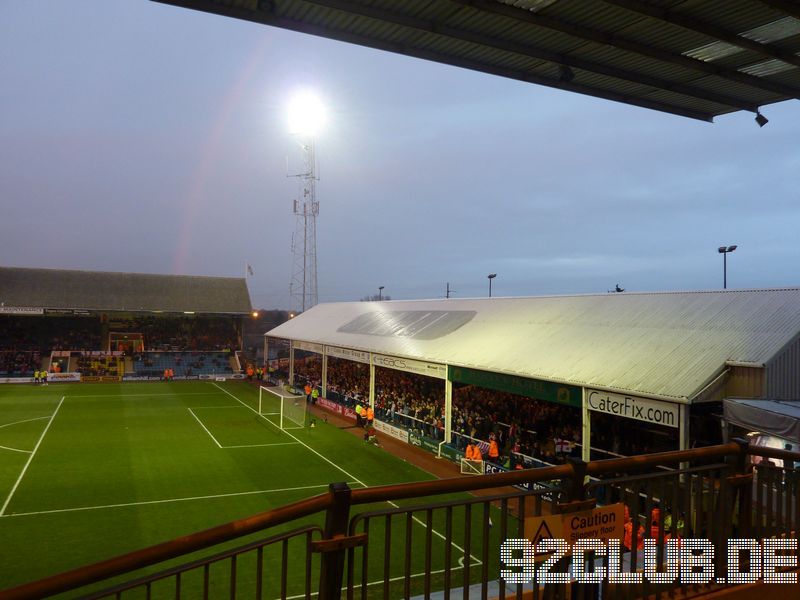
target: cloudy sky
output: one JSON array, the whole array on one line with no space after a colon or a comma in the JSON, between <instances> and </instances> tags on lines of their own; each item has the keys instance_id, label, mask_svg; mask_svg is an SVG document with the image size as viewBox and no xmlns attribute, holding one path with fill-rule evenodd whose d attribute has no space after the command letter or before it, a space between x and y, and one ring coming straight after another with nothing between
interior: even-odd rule
<instances>
[{"instance_id":1,"label":"cloudy sky","mask_svg":"<svg viewBox=\"0 0 800 600\"><path fill-rule=\"evenodd\" d=\"M356 300L381 286L394 298L444 297L447 281L458 298L486 295L488 273L497 272L492 291L497 295L604 293L618 283L630 291L722 288L720 245L738 244L728 263L729 288L800 285L800 103L793 101L764 108L770 124L758 129L750 112L729 115L709 124L291 32L139 0L1 0L0 5L0 265L9 266L227 276L243 276L248 261L256 274L248 280L256 307L288 308L295 181L285 175L301 166L297 142L287 133L286 102L297 89L316 88L329 110L328 126L318 139L320 215L318 221L319 301Z\"/></svg>"}]
</instances>

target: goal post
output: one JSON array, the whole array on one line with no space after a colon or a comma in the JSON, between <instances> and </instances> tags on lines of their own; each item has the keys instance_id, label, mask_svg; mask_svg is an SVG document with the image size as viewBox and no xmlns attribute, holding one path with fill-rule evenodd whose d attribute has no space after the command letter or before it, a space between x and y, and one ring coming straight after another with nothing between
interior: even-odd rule
<instances>
[{"instance_id":1,"label":"goal post","mask_svg":"<svg viewBox=\"0 0 800 600\"><path fill-rule=\"evenodd\" d=\"M278 387L271 388L259 386L258 414L264 416L275 416L279 417L278 425L281 430L305 428L307 406L306 396L291 394Z\"/></svg>"}]
</instances>

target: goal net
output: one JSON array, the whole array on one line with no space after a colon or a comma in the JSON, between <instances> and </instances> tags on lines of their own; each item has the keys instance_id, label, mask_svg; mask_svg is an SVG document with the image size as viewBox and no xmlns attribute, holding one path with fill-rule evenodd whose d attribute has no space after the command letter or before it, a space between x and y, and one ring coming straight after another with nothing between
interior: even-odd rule
<instances>
[{"instance_id":1,"label":"goal net","mask_svg":"<svg viewBox=\"0 0 800 600\"><path fill-rule=\"evenodd\" d=\"M461 474L470 475L484 475L484 470L483 461L470 460L462 457L461 462Z\"/></svg>"},{"instance_id":2,"label":"goal net","mask_svg":"<svg viewBox=\"0 0 800 600\"><path fill-rule=\"evenodd\" d=\"M305 396L292 394L279 387L270 387L259 386L259 393L258 414L265 416L273 416L279 418L278 424L281 429L296 429L305 427L307 404Z\"/></svg>"}]
</instances>

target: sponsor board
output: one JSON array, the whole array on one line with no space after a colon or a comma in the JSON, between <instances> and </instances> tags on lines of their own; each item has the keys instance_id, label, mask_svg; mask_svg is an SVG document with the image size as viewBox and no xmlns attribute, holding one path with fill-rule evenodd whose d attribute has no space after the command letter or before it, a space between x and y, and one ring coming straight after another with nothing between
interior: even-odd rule
<instances>
[{"instance_id":1,"label":"sponsor board","mask_svg":"<svg viewBox=\"0 0 800 600\"><path fill-rule=\"evenodd\" d=\"M35 380L31 377L13 377L11 378L0 378L0 384L9 383L7 384L22 383L33 383Z\"/></svg>"},{"instance_id":2,"label":"sponsor board","mask_svg":"<svg viewBox=\"0 0 800 600\"><path fill-rule=\"evenodd\" d=\"M450 460L454 462L459 462L463 456L463 452L457 450L448 444L445 444L440 447L441 456Z\"/></svg>"},{"instance_id":3,"label":"sponsor board","mask_svg":"<svg viewBox=\"0 0 800 600\"><path fill-rule=\"evenodd\" d=\"M81 382L92 383L105 383L118 382L122 380L122 377L118 376L86 376L82 375L80 379Z\"/></svg>"},{"instance_id":4,"label":"sponsor board","mask_svg":"<svg viewBox=\"0 0 800 600\"><path fill-rule=\"evenodd\" d=\"M162 377L152 376L125 375L123 377L123 381L160 381Z\"/></svg>"},{"instance_id":5,"label":"sponsor board","mask_svg":"<svg viewBox=\"0 0 800 600\"><path fill-rule=\"evenodd\" d=\"M321 344L309 342L299 341L292 341L292 347L296 350L302 350L322 354L324 350L324 346Z\"/></svg>"},{"instance_id":6,"label":"sponsor board","mask_svg":"<svg viewBox=\"0 0 800 600\"><path fill-rule=\"evenodd\" d=\"M44 309L42 308L25 307L11 306L0 306L0 314L25 315L40 315L44 314Z\"/></svg>"},{"instance_id":7,"label":"sponsor board","mask_svg":"<svg viewBox=\"0 0 800 600\"><path fill-rule=\"evenodd\" d=\"M456 367L450 366L448 376L451 381L476 385L480 387L501 391L577 408L581 408L581 391L579 387L512 375L478 370L464 367Z\"/></svg>"},{"instance_id":8,"label":"sponsor board","mask_svg":"<svg viewBox=\"0 0 800 600\"><path fill-rule=\"evenodd\" d=\"M555 502L559 492L556 485L545 482L526 482L512 486L518 489L531 492L536 491L546 490L548 491L540 496L544 499L551 502ZM508 472L509 470L497 464L486 461L484 461L484 474L492 474Z\"/></svg>"},{"instance_id":9,"label":"sponsor board","mask_svg":"<svg viewBox=\"0 0 800 600\"><path fill-rule=\"evenodd\" d=\"M354 410L332 401L325 398L321 397L317 399L317 404L322 407L331 412L333 412L355 420L356 414Z\"/></svg>"},{"instance_id":10,"label":"sponsor board","mask_svg":"<svg viewBox=\"0 0 800 600\"><path fill-rule=\"evenodd\" d=\"M446 365L415 360L372 353L372 363L377 366L409 372L428 376L441 379L447 379L447 369Z\"/></svg>"},{"instance_id":11,"label":"sponsor board","mask_svg":"<svg viewBox=\"0 0 800 600\"><path fill-rule=\"evenodd\" d=\"M409 439L409 433L404 429L383 422L376 419L373 423L375 429L392 437L401 441L408 443Z\"/></svg>"},{"instance_id":12,"label":"sponsor board","mask_svg":"<svg viewBox=\"0 0 800 600\"><path fill-rule=\"evenodd\" d=\"M680 424L680 405L673 403L658 400L587 389L587 402L589 410L664 426L678 428Z\"/></svg>"},{"instance_id":13,"label":"sponsor board","mask_svg":"<svg viewBox=\"0 0 800 600\"><path fill-rule=\"evenodd\" d=\"M48 373L47 381L51 383L54 382L64 383L65 382L81 382L81 374L73 372L69 373L61 372L63 373Z\"/></svg>"},{"instance_id":14,"label":"sponsor board","mask_svg":"<svg viewBox=\"0 0 800 600\"><path fill-rule=\"evenodd\" d=\"M370 362L370 357L369 352L365 352L351 349L332 346L325 346L324 349L327 356L335 357L362 363L369 364Z\"/></svg>"},{"instance_id":15,"label":"sponsor board","mask_svg":"<svg viewBox=\"0 0 800 600\"><path fill-rule=\"evenodd\" d=\"M414 433L409 433L409 443L415 446L420 447L433 453L438 453L438 444L440 443L425 436L420 436Z\"/></svg>"},{"instance_id":16,"label":"sponsor board","mask_svg":"<svg viewBox=\"0 0 800 600\"><path fill-rule=\"evenodd\" d=\"M579 539L599 539L606 543L611 539L622 540L624 533L624 507L622 502L590 510L571 513L536 517L529 517L525 519L525 537L536 545L543 539L551 538L564 540L572 546Z\"/></svg>"}]
</instances>

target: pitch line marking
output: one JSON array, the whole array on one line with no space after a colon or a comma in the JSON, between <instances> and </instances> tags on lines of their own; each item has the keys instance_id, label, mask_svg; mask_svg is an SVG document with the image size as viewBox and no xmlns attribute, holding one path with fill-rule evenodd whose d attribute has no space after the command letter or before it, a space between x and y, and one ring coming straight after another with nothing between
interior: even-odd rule
<instances>
[{"instance_id":1,"label":"pitch line marking","mask_svg":"<svg viewBox=\"0 0 800 600\"><path fill-rule=\"evenodd\" d=\"M211 438L217 446L218 446L221 450L222 446L206 427L193 411L191 408L186 408L190 413L200 425L203 429Z\"/></svg>"},{"instance_id":2,"label":"pitch line marking","mask_svg":"<svg viewBox=\"0 0 800 600\"><path fill-rule=\"evenodd\" d=\"M24 450L0 445L0 449L2 449L21 453L25 453L29 454L33 452L32 451Z\"/></svg>"},{"instance_id":3,"label":"pitch line marking","mask_svg":"<svg viewBox=\"0 0 800 600\"><path fill-rule=\"evenodd\" d=\"M427 574L431 575L435 575L443 573L447 570L444 569L437 570L434 570L427 573L423 572L409 575L410 578L414 578L421 577ZM296 600L300 598L305 598L306 594L295 595L286 597L285 600ZM375 580L366 584L368 587L383 584L385 580ZM389 582L404 580L407 577L404 575L393 577L388 579ZM463 563L461 566L453 567L451 571L463 569ZM470 564L470 566L478 566L483 563L479 562ZM342 591L346 591L347 587L341 587Z\"/></svg>"},{"instance_id":4,"label":"pitch line marking","mask_svg":"<svg viewBox=\"0 0 800 600\"><path fill-rule=\"evenodd\" d=\"M242 496L272 493L277 493L310 489L327 488L329 484L314 485L288 488L257 490L251 491L189 497L185 497L125 503L78 507L28 512L13 513L2 515L3 518L31 516L60 513L85 511L148 505L152 505L188 501L212 499Z\"/></svg>"},{"instance_id":5,"label":"pitch line marking","mask_svg":"<svg viewBox=\"0 0 800 600\"><path fill-rule=\"evenodd\" d=\"M354 476L338 465L317 451L312 448L295 436L284 429L282 431L328 463L357 483L363 487L368 487ZM212 382L213 385L239 402L258 416L261 416L257 411L223 388ZM431 532L446 542L446 537L435 529L431 527ZM459 551L466 555L466 550L451 540L451 545ZM416 516L412 516L412 519L423 527L427 529L427 525ZM401 508L397 504L392 501L387 501L387 503L395 508ZM264 418L264 420L276 427L280 427L268 419ZM477 561L482 564L480 560L470 554L470 558Z\"/></svg>"},{"instance_id":6,"label":"pitch line marking","mask_svg":"<svg viewBox=\"0 0 800 600\"><path fill-rule=\"evenodd\" d=\"M120 394L102 394L80 395L69 395L73 398L118 398L131 397L154 396L171 396L176 397L187 396L210 395L219 395L215 392L182 392L178 393L142 393Z\"/></svg>"},{"instance_id":7,"label":"pitch line marking","mask_svg":"<svg viewBox=\"0 0 800 600\"><path fill-rule=\"evenodd\" d=\"M63 403L65 396L62 396L59 403L41 434L34 448L31 452L28 459L25 464L11 491L0 509L0 517L4 516L7 508L19 485L25 474L53 421Z\"/></svg>"},{"instance_id":8,"label":"pitch line marking","mask_svg":"<svg viewBox=\"0 0 800 600\"><path fill-rule=\"evenodd\" d=\"M241 445L222 446L223 449L240 448L268 447L274 446L297 445L299 442L279 442L275 443L259 444Z\"/></svg>"},{"instance_id":9,"label":"pitch line marking","mask_svg":"<svg viewBox=\"0 0 800 600\"><path fill-rule=\"evenodd\" d=\"M28 422L30 422L38 420L42 420L50 418L49 416L42 416L44 417L40 417L22 420L0 425L0 429L11 426Z\"/></svg>"}]
</instances>

